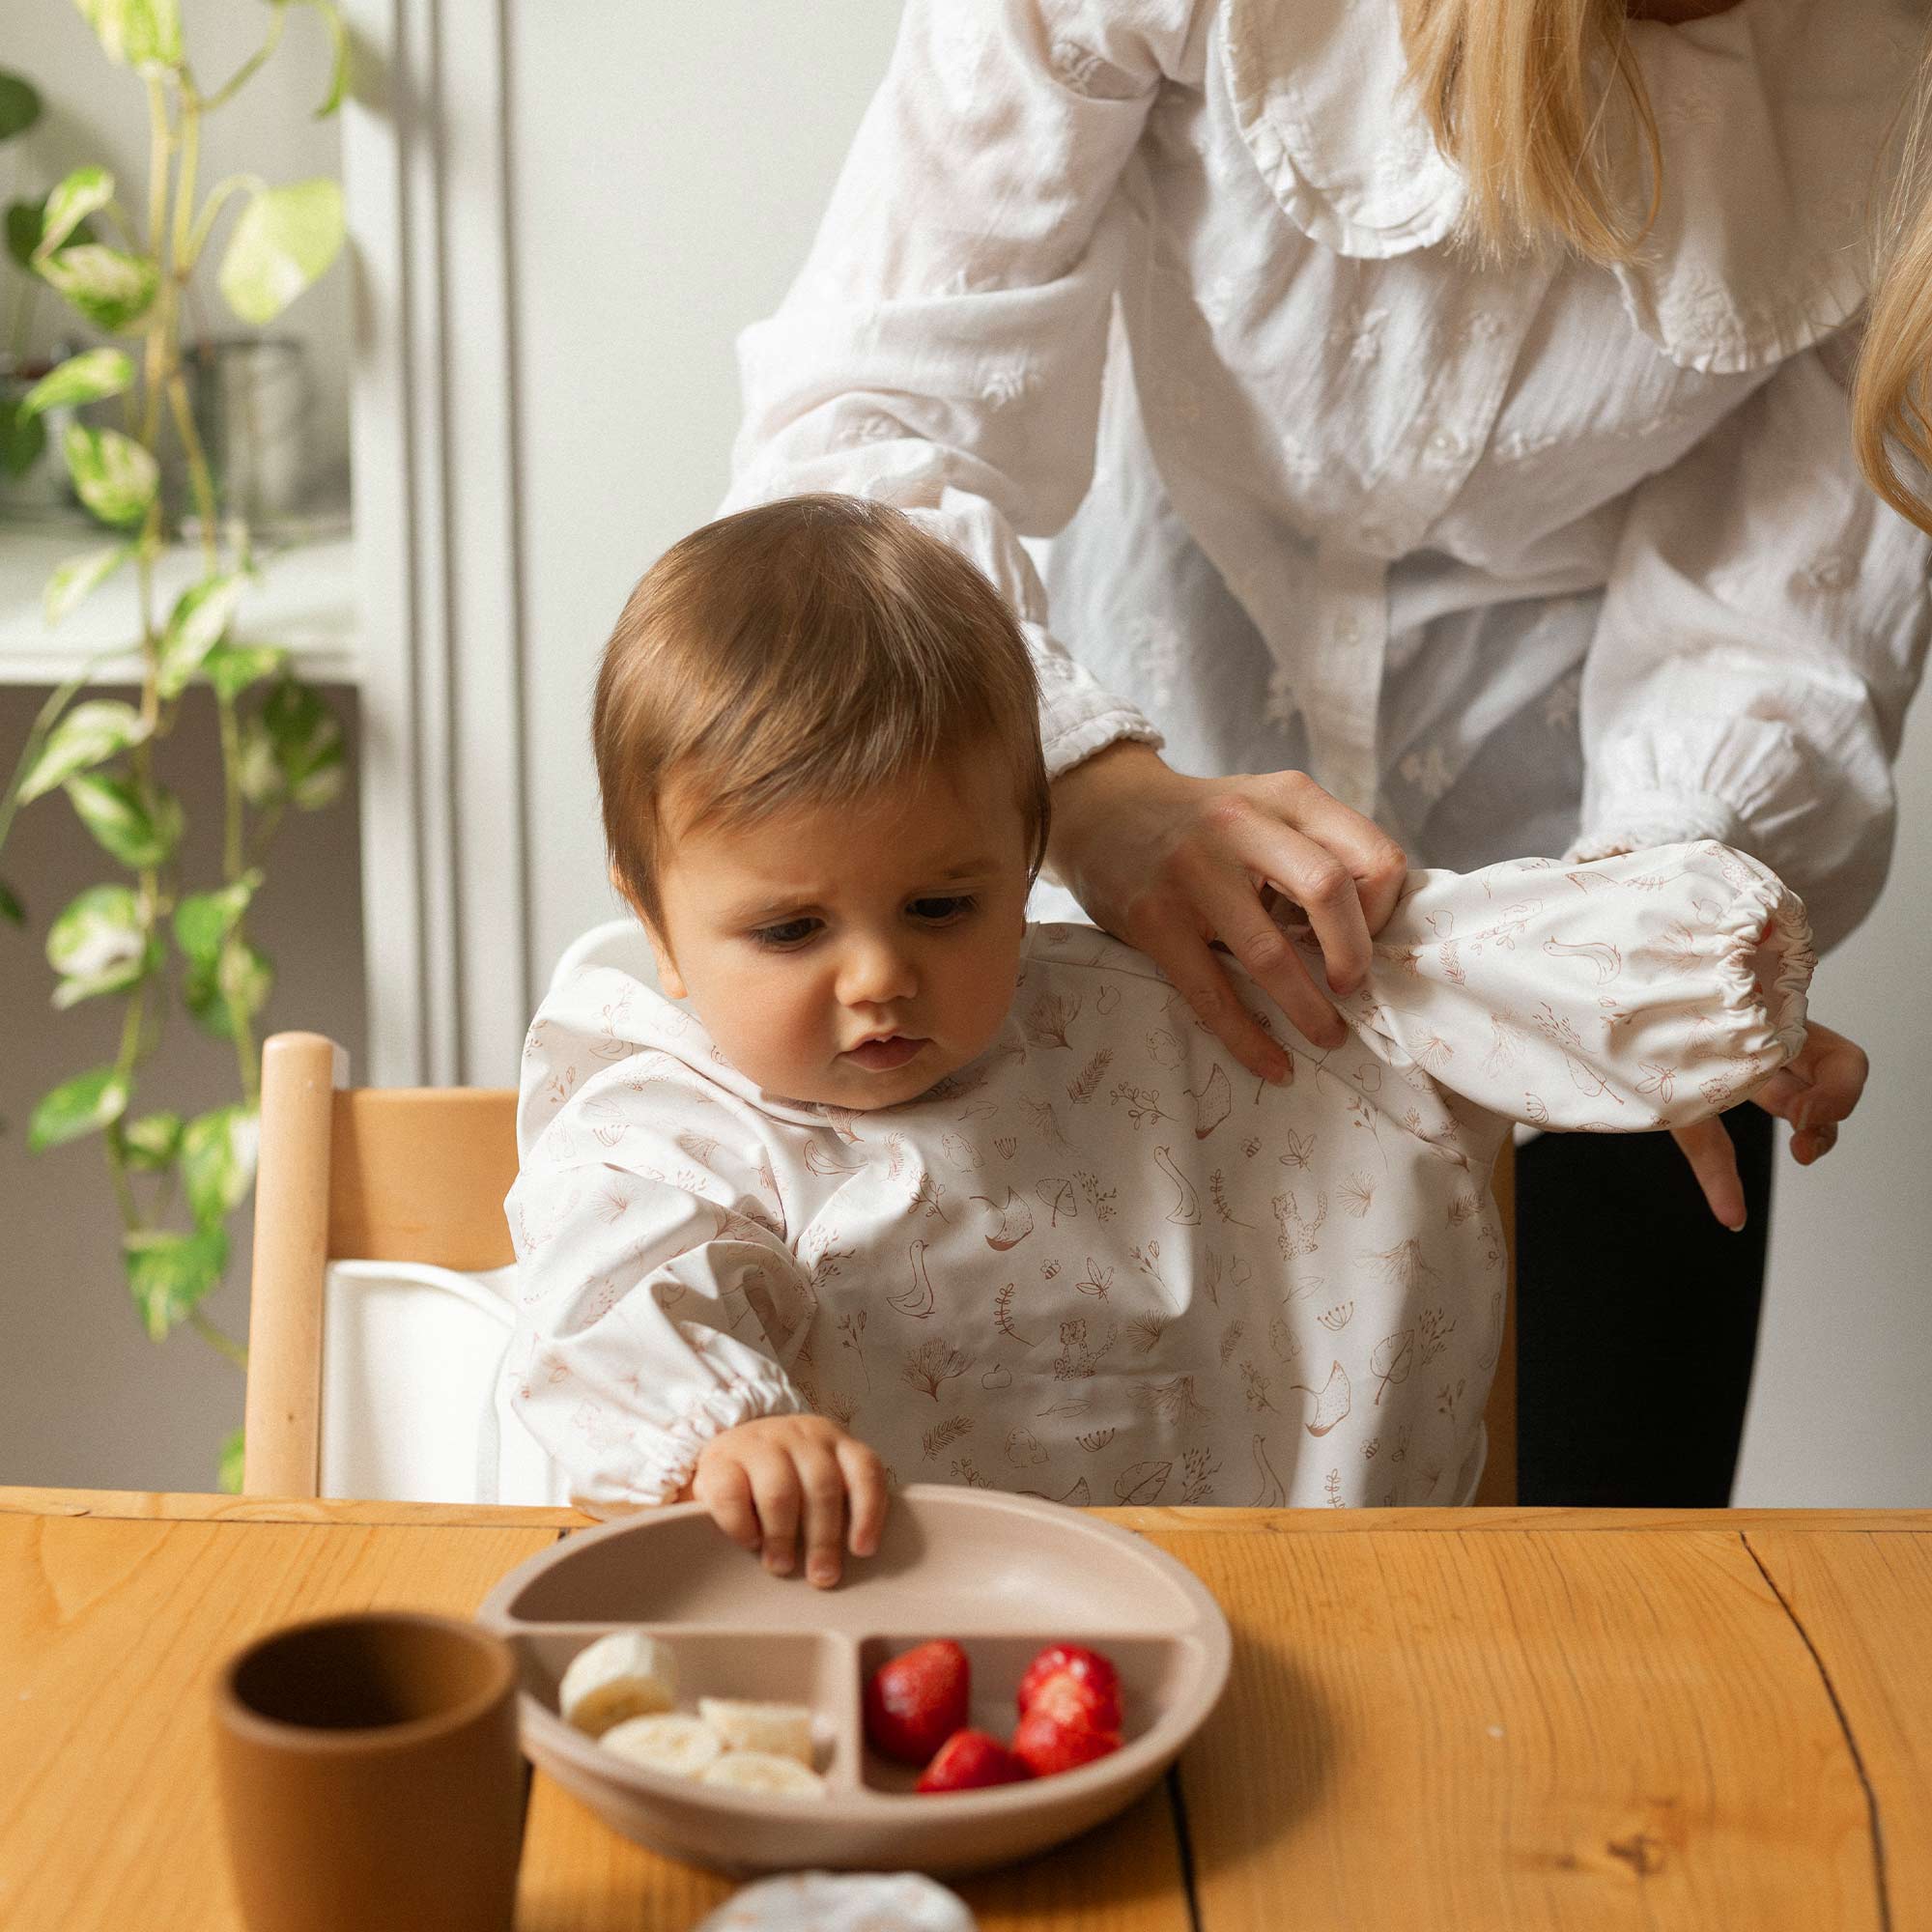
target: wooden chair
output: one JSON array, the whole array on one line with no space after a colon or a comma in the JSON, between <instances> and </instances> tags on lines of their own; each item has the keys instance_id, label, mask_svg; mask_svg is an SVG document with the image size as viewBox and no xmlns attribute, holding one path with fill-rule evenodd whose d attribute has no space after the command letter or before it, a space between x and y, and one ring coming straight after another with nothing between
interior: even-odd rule
<instances>
[{"instance_id":1,"label":"wooden chair","mask_svg":"<svg viewBox=\"0 0 1932 1932\"><path fill-rule=\"evenodd\" d=\"M504 1265L515 1259L501 1206L517 1172L514 1089L349 1089L336 1084L348 1057L332 1041L316 1034L283 1033L264 1044L244 1442L244 1493L314 1497L319 1486L325 1267L343 1260L419 1262L469 1273Z\"/></svg>"},{"instance_id":2,"label":"wooden chair","mask_svg":"<svg viewBox=\"0 0 1932 1932\"><path fill-rule=\"evenodd\" d=\"M244 1493L313 1497L319 1487L325 1270L331 1260L422 1262L462 1272L499 1267L515 1259L501 1207L517 1171L514 1089L350 1089L337 1085L347 1055L324 1036L285 1032L265 1042L245 1418ZM1511 1257L1505 1335L1486 1413L1491 1449L1477 1502L1499 1507L1515 1503L1517 1468L1513 1149L1506 1143L1495 1173L1495 1188Z\"/></svg>"}]
</instances>

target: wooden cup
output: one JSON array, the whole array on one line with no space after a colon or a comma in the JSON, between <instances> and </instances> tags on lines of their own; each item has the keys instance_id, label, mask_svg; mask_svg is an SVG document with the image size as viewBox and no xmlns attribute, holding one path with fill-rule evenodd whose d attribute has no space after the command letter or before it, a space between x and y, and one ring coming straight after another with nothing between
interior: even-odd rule
<instances>
[{"instance_id":1,"label":"wooden cup","mask_svg":"<svg viewBox=\"0 0 1932 1932\"><path fill-rule=\"evenodd\" d=\"M233 1869L245 1924L255 1932L510 1932L525 1805L524 1775L517 1741L515 1661L506 1642L474 1625L430 1614L371 1612L293 1625L256 1641L229 1662L216 1694L219 1775Z\"/></svg>"}]
</instances>

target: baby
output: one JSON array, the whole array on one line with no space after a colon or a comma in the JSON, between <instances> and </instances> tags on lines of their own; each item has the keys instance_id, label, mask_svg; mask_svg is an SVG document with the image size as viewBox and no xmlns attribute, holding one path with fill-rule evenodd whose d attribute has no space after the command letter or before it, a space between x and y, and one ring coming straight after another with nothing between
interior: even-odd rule
<instances>
[{"instance_id":1,"label":"baby","mask_svg":"<svg viewBox=\"0 0 1932 1932\"><path fill-rule=\"evenodd\" d=\"M1293 1077L1278 1086L1244 1072L1148 958L1089 925L1027 925L1023 909L1046 844L1048 799L1028 650L1004 602L965 559L895 510L858 498L797 497L724 519L675 545L634 591L604 656L593 727L613 878L645 924L664 992L605 967L582 971L544 1003L526 1048L511 1226L522 1269L510 1402L593 1509L695 1497L772 1569L835 1582L842 1552L874 1548L890 1484L934 1478L1092 1503L1465 1503L1485 1457L1482 1412L1502 1332L1506 1255L1488 1179L1511 1122L1616 1132L1685 1124L1742 1099L1799 1048L1810 957L1802 908L1754 863L1709 842L1574 866L1529 859L1468 875L1412 873L1361 988L1337 1002L1350 1037L1327 1051L1282 1028Z\"/></svg>"}]
</instances>

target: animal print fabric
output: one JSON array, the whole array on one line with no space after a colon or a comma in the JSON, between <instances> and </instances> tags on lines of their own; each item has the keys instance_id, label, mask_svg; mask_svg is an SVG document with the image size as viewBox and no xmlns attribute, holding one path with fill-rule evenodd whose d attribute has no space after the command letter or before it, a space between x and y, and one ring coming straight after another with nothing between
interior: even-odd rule
<instances>
[{"instance_id":1,"label":"animal print fabric","mask_svg":"<svg viewBox=\"0 0 1932 1932\"><path fill-rule=\"evenodd\" d=\"M1369 981L1342 1006L1350 1037L1325 1053L1275 1019L1294 1065L1288 1085L1261 1083L1231 1058L1149 958L1090 925L1030 926L1012 1010L988 1051L910 1104L867 1113L790 1101L760 1091L726 1065L695 1015L616 970L587 969L546 1001L526 1044L519 1131L523 1169L505 1204L521 1266L519 1326L506 1361L511 1405L592 1507L620 1508L674 1495L716 1433L759 1415L814 1409L871 1443L897 1482L936 1479L1094 1504L1393 1505L1465 1501L1484 1461L1482 1412L1503 1328L1506 1250L1488 1178L1512 1121L1561 1130L1632 1131L1682 1125L1740 1101L1800 1047L1812 955L1803 909L1775 877L1732 850L1704 841L1575 865L1528 859L1467 874L1416 872L1377 944Z\"/></svg>"}]
</instances>

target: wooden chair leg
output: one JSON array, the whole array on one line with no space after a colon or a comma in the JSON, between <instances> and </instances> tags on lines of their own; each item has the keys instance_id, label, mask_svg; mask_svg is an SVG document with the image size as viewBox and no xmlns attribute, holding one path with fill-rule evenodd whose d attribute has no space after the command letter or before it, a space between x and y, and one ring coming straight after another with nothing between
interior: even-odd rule
<instances>
[{"instance_id":1,"label":"wooden chair leg","mask_svg":"<svg viewBox=\"0 0 1932 1932\"><path fill-rule=\"evenodd\" d=\"M1518 1438L1517 1324L1514 1144L1506 1138L1494 1169L1493 1186L1507 1255L1503 1334L1485 1417L1488 1439L1488 1460L1474 1501L1481 1507L1514 1507L1518 1500Z\"/></svg>"},{"instance_id":2,"label":"wooden chair leg","mask_svg":"<svg viewBox=\"0 0 1932 1932\"><path fill-rule=\"evenodd\" d=\"M262 1055L261 1162L255 1193L254 1240L244 1435L243 1492L249 1495L315 1496L319 1483L319 1419L324 1282L327 1240L333 1088L347 1077L347 1056L333 1041L316 1034L283 1033L267 1039Z\"/></svg>"}]
</instances>

